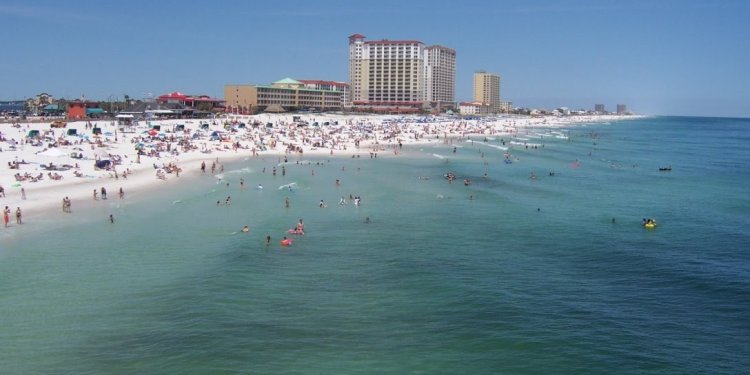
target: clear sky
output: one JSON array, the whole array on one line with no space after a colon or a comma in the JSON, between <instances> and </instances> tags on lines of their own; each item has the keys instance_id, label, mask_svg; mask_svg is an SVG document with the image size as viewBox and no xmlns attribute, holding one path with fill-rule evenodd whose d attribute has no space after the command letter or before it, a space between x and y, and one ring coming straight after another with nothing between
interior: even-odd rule
<instances>
[{"instance_id":1,"label":"clear sky","mask_svg":"<svg viewBox=\"0 0 750 375\"><path fill-rule=\"evenodd\" d=\"M559 107L593 109L594 103L603 103L609 111L622 102L636 112L648 114L750 117L750 0L644 0L622 1L599 0L545 1L417 1L397 0L360 1L306 0L282 1L115 1L3 0L0 4L0 99L23 99L45 91L56 97L108 100L109 96L138 98L175 91L221 97L226 83L266 84L285 77L347 81L349 35L359 33L370 39L419 39L428 45L440 44L457 50L456 96L458 101L471 100L472 73L477 69L498 73L502 78L501 98L523 107Z\"/></svg>"}]
</instances>

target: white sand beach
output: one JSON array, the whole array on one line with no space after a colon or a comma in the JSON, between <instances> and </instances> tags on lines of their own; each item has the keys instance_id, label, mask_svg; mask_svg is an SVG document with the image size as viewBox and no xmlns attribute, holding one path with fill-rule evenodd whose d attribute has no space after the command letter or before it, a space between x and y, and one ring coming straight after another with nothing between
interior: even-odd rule
<instances>
[{"instance_id":1,"label":"white sand beach","mask_svg":"<svg viewBox=\"0 0 750 375\"><path fill-rule=\"evenodd\" d=\"M523 135L531 128L568 126L573 123L603 122L637 118L637 116L596 116L540 117L510 116L466 120L454 117L373 115L315 114L264 114L249 116L229 115L213 119L179 119L139 121L136 126L124 127L111 120L68 122L65 128L53 128L50 121L0 123L0 183L5 193L0 195L0 207L7 207L14 213L17 207L23 210L24 218L32 218L50 210L61 210L63 198L67 197L73 202L100 197L102 188L106 189L109 199L117 199L121 188L125 195L176 183L185 175L200 173L201 162L205 162L209 173L212 164L218 160L220 164L236 159L269 155L318 155L347 156L379 152L384 157L398 156L398 144L407 145L443 142L447 139L475 135L518 137L511 145L533 144L537 139L524 139Z\"/></svg>"}]
</instances>

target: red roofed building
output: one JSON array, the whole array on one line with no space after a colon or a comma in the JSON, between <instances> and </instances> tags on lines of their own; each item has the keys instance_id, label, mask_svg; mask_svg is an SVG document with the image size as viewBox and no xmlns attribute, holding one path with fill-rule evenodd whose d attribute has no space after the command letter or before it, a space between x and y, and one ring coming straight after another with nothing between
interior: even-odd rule
<instances>
[{"instance_id":1,"label":"red roofed building","mask_svg":"<svg viewBox=\"0 0 750 375\"><path fill-rule=\"evenodd\" d=\"M206 111L224 111L225 107L225 100L203 95L197 96L187 95L180 92L174 92L162 95L157 98L157 102L160 104L177 103L187 108L191 108Z\"/></svg>"}]
</instances>

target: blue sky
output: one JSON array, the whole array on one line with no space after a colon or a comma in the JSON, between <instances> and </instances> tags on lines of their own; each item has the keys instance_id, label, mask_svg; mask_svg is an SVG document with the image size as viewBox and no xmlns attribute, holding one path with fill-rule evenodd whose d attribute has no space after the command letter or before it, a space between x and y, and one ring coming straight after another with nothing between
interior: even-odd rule
<instances>
[{"instance_id":1,"label":"blue sky","mask_svg":"<svg viewBox=\"0 0 750 375\"><path fill-rule=\"evenodd\" d=\"M415 39L454 48L457 52L457 100L471 100L472 73L481 69L502 75L502 97L517 106L554 108L560 106L591 109L596 102L613 111L618 102L637 112L648 114L750 117L750 25L750 2L738 0L530 1L358 1L307 0L264 2L238 1L4 1L0 2L0 32L3 52L0 56L0 99L22 99L45 91L56 97L104 99L126 95L136 98L176 91L222 97L224 83L266 84L285 77L347 81L347 36L358 32L369 39Z\"/></svg>"}]
</instances>

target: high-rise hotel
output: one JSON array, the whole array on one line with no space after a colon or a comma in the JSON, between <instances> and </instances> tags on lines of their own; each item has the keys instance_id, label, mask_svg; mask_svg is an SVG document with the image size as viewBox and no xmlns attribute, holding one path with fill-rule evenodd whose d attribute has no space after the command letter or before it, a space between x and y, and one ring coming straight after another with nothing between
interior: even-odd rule
<instances>
[{"instance_id":1,"label":"high-rise hotel","mask_svg":"<svg viewBox=\"0 0 750 375\"><path fill-rule=\"evenodd\" d=\"M451 106L455 103L455 51L449 48L438 46L425 47L424 43L414 40L391 40L365 41L365 36L358 34L349 36L349 76L351 95L351 104L357 107L367 107L375 109L384 109L396 107L409 108L413 110L419 110L425 105L434 107Z\"/></svg>"},{"instance_id":2,"label":"high-rise hotel","mask_svg":"<svg viewBox=\"0 0 750 375\"><path fill-rule=\"evenodd\" d=\"M501 111L500 92L500 76L496 74L490 73L483 71L478 71L474 73L473 84L473 91L474 101L482 104L488 106L491 113L497 113Z\"/></svg>"}]
</instances>

